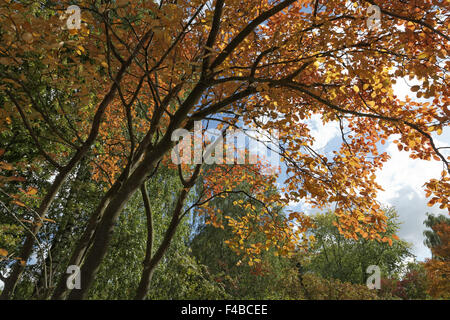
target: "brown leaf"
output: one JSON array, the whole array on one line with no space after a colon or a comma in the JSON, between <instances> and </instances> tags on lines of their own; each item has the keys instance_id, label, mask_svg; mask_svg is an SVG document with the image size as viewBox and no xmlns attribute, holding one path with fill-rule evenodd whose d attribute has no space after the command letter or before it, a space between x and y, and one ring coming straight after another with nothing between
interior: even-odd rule
<instances>
[{"instance_id":1,"label":"brown leaf","mask_svg":"<svg viewBox=\"0 0 450 320\"><path fill-rule=\"evenodd\" d=\"M0 248L0 256L2 256L6 257L8 255L8 251L4 249Z\"/></svg>"}]
</instances>

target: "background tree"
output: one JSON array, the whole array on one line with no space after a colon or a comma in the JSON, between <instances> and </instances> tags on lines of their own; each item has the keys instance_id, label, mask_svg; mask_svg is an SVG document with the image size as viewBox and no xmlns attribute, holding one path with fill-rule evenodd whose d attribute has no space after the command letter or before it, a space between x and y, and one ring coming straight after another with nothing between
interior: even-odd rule
<instances>
[{"instance_id":1,"label":"background tree","mask_svg":"<svg viewBox=\"0 0 450 320\"><path fill-rule=\"evenodd\" d=\"M440 299L450 299L450 280L449 282L450 274L450 219L441 216L437 217L433 217L432 215L428 215L428 219L424 222L427 226L431 227L432 231L427 230L428 232L426 233L429 245L432 252L432 259L426 260L425 267L429 280L429 285L428 292L433 298Z\"/></svg>"},{"instance_id":2,"label":"background tree","mask_svg":"<svg viewBox=\"0 0 450 320\"><path fill-rule=\"evenodd\" d=\"M103 262L97 278L90 292L90 299L129 299L135 295L142 274L143 264L147 242L147 228L145 210L140 193L136 194L126 207L125 213L119 220L108 254ZM148 296L149 299L222 299L227 297L221 285L215 281L204 266L200 264L192 257L188 243L192 231L189 220L185 219L178 227L178 231L171 244L164 258L156 269ZM161 242L164 236L164 231L170 222L171 205L174 192L180 187L177 174L174 170L163 169L148 184L148 192L155 195L151 200L153 219L155 248ZM164 187L160 188L162 182Z\"/></svg>"},{"instance_id":3,"label":"background tree","mask_svg":"<svg viewBox=\"0 0 450 320\"><path fill-rule=\"evenodd\" d=\"M424 267L423 263L409 263L405 274L400 281L397 282L396 288L394 292L395 295L405 300L419 299L421 300L429 298L428 294L427 289L429 285L426 271Z\"/></svg>"},{"instance_id":4,"label":"background tree","mask_svg":"<svg viewBox=\"0 0 450 320\"><path fill-rule=\"evenodd\" d=\"M424 221L424 225L429 228L422 233L425 237L424 243L427 247L431 249L441 244L441 239L433 228L435 226L438 224L442 223L446 224L450 224L450 218L449 218L442 214L437 216L427 213L426 216L427 217ZM432 251L432 255L434 255L433 249Z\"/></svg>"},{"instance_id":5,"label":"background tree","mask_svg":"<svg viewBox=\"0 0 450 320\"><path fill-rule=\"evenodd\" d=\"M379 266L384 277L393 277L403 271L405 259L413 256L410 251L411 245L395 236L400 226L397 213L393 208L386 209L387 223L387 227L385 232L381 234L384 237L395 239L390 243L385 243L374 240L359 239L357 240L344 237L338 230L339 226L335 216L331 211L324 214L318 214L314 216L314 221L315 227L311 232L315 239L311 253L307 255L306 269L316 273L327 279L338 279L343 282L347 282L365 285L368 275L366 270L368 266L373 265Z\"/></svg>"},{"instance_id":6,"label":"background tree","mask_svg":"<svg viewBox=\"0 0 450 320\"><path fill-rule=\"evenodd\" d=\"M238 299L279 299L286 298L285 289L281 287L281 279L288 273L292 272L293 265L291 261L281 256L278 251L268 246L264 248L261 244L271 244L262 230L254 229L253 234L245 236L253 239L250 247L254 249L262 248L258 257L247 262L244 250L239 250L237 254L230 246L234 237L232 223L224 224L218 228L213 225L209 215L202 214L193 221L194 230L190 244L193 254L199 262L205 265L216 281L224 285L227 293L232 297ZM221 212L231 221L238 219L242 216L242 207L238 204L250 202L255 195L248 181L239 189L244 192L231 194L225 198L217 198L210 203L209 210L216 212ZM266 209L263 203L254 202L254 211L264 213ZM266 193L277 193L276 189L272 187ZM281 209L277 214L284 215Z\"/></svg>"}]
</instances>

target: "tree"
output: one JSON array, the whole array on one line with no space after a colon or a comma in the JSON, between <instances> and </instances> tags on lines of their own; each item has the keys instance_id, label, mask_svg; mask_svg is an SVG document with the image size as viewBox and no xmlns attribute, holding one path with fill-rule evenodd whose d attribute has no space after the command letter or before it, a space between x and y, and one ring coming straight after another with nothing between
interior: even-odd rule
<instances>
[{"instance_id":1,"label":"tree","mask_svg":"<svg viewBox=\"0 0 450 320\"><path fill-rule=\"evenodd\" d=\"M343 282L347 282L365 285L368 277L367 268L371 265L378 265L385 277L394 276L402 272L404 260L412 256L410 249L411 245L406 242L401 240L395 235L399 228L398 216L395 209L386 209L387 223L387 227L385 232L381 234L384 237L395 238L391 245L380 241L361 239L356 240L342 236L338 230L339 226L336 222L336 217L331 211L324 214L317 214L314 218L315 227L311 232L315 239L311 253L307 255L307 270L312 271L327 279L338 279Z\"/></svg>"},{"instance_id":2,"label":"tree","mask_svg":"<svg viewBox=\"0 0 450 320\"><path fill-rule=\"evenodd\" d=\"M425 237L424 243L428 248L432 249L436 247L437 246L441 244L441 239L438 235L433 228L437 225L441 223L448 224L450 224L450 219L443 215L439 215L437 216L427 213L427 215L426 213L427 219L424 220L424 225L430 229L425 230L423 233L426 238ZM434 254L433 249L432 251L433 256Z\"/></svg>"},{"instance_id":3,"label":"tree","mask_svg":"<svg viewBox=\"0 0 450 320\"><path fill-rule=\"evenodd\" d=\"M7 298L12 293L33 250L37 234L40 230L49 209L66 179L80 161L86 156L99 133L99 127L107 106L111 103L125 72L131 61L124 62L117 74L110 89L106 91L103 98L90 100L90 93L94 91L87 86L93 83L85 81L91 70L78 67L70 53L71 49L76 41L70 41L70 35L62 35L63 41L57 44L61 37L61 32L54 32L61 27L56 22L58 18L50 7L41 7L37 0L30 7L25 3L15 3L10 6L7 2L2 4L2 19L12 19L13 24L3 23L2 32L2 86L8 98L5 114L8 124L20 114L20 119L41 155L56 171L56 176L35 212L36 216L24 243L19 256L7 280L1 298ZM72 118L73 112L67 114L64 105L70 109L78 103L89 108L89 103L98 103L98 107L90 124L88 123L83 133L75 129L77 120ZM57 136L53 147L60 152L56 157L52 156L41 142L41 136L35 132L31 120L36 118L47 124L46 134ZM73 90L70 76L75 76L80 80L77 85L77 89ZM67 122L67 126L61 127L56 122L62 116ZM60 111L48 112L55 103L60 106ZM84 27L80 34L81 38L90 32ZM33 35L32 28L38 28L42 33ZM18 38L21 45L12 44ZM32 108L24 109L22 104L26 104ZM69 45L60 50L54 50L62 47L65 43ZM98 81L100 92L103 84ZM85 49L79 45L78 52Z\"/></svg>"},{"instance_id":4,"label":"tree","mask_svg":"<svg viewBox=\"0 0 450 320\"><path fill-rule=\"evenodd\" d=\"M431 248L433 258L426 261L425 266L430 283L428 291L431 296L436 299L450 299L450 284L448 280L450 276L450 226L449 219L443 218L436 218L428 215L427 226L431 226L432 232L427 233L433 241L430 241ZM436 223L428 223L433 220Z\"/></svg>"},{"instance_id":5,"label":"tree","mask_svg":"<svg viewBox=\"0 0 450 320\"><path fill-rule=\"evenodd\" d=\"M129 299L135 296L142 274L144 257L146 253L147 231L145 210L140 194L136 194L129 202L124 213L120 218L109 249L89 294L89 299ZM172 241L163 261L159 263L154 275L150 292L147 297L151 299L218 299L227 297L221 285L215 281L203 265L198 263L192 256L187 245L189 237L192 231L188 221L184 220L178 228L178 232ZM176 172L169 170L161 170L158 176L148 183L148 192L159 195L152 198L151 204L153 216L153 236L156 248L164 236L164 230L170 222L170 208L166 208L172 196L172 190L177 190L178 178ZM164 188L160 187L159 181L164 181Z\"/></svg>"},{"instance_id":6,"label":"tree","mask_svg":"<svg viewBox=\"0 0 450 320\"><path fill-rule=\"evenodd\" d=\"M415 262L409 262L404 273L395 276L387 277L383 277L381 280L381 287L378 293L379 297L383 299L421 300L428 299L430 298L428 293L429 285L429 279L423 262Z\"/></svg>"},{"instance_id":7,"label":"tree","mask_svg":"<svg viewBox=\"0 0 450 320\"><path fill-rule=\"evenodd\" d=\"M405 274L399 282L398 280L394 294L399 297L405 300L418 299L423 300L429 298L428 294L427 289L429 285L427 275L423 263L409 263L407 270Z\"/></svg>"},{"instance_id":8,"label":"tree","mask_svg":"<svg viewBox=\"0 0 450 320\"><path fill-rule=\"evenodd\" d=\"M253 219L257 216L263 216L267 208L266 203L256 201L255 199L261 196L261 190L248 181L254 182L257 178L253 172L253 179L249 179L243 175L239 187L240 192L234 192L225 198L217 198L211 201L206 210L202 207L198 210L202 213L194 212L195 219L194 224L195 229L190 245L193 254L201 264L206 265L216 281L224 285L226 292L235 299L278 299L287 297L283 283L284 276L292 272L293 268L292 262L269 244L278 241L270 237L270 229L264 229L258 228L258 220ZM233 228L242 217L249 231L236 238ZM278 225L283 227L283 217L285 213L279 207L273 211L279 215ZM251 204L253 208L253 216L243 217L243 211ZM262 191L269 194L278 194L275 185L268 185L268 189ZM220 213L228 223L220 223L217 217ZM213 177L222 176L214 173Z\"/></svg>"},{"instance_id":9,"label":"tree","mask_svg":"<svg viewBox=\"0 0 450 320\"><path fill-rule=\"evenodd\" d=\"M342 234L355 238L393 240L380 236L386 227L386 218L374 195L381 187L375 181L375 173L389 157L378 152L378 142L384 143L391 135L399 134L398 147L410 152L413 158L443 161L445 168L440 179L430 180L426 185L431 205L438 204L442 210L448 207L448 162L433 141L432 133L439 134L448 123L448 39L448 7L445 2L378 3L383 14L382 28L375 30L367 27L367 8L373 1L358 1L351 5L344 1L311 1L295 0L242 2L217 0L213 2L193 0L176 2L79 1L83 22L80 29L62 30L58 13L65 12L70 2L15 1L12 5L6 1L0 4L0 28L1 88L5 92L2 128L10 133L12 125L20 124L44 163L52 168L55 177L48 188L42 188L30 229L26 234L18 260L11 262L12 269L1 298L10 299L36 245L36 239L46 233L41 228L61 189L82 159L88 159L95 178L104 180L106 189L90 215L82 237L74 248L68 263L81 266L82 289L65 292L63 278L55 298L86 299L108 249L117 221L130 199L158 169L159 165L177 143L171 139L177 129L192 130L196 121L219 121L234 127L245 125L267 130L276 128L280 133L278 147L286 165L285 193L276 200L285 202L305 200L321 208L334 202ZM152 272L164 255L173 237L188 196L202 169L197 166L184 167L179 180L185 183L174 200L173 223L168 225L164 244L149 261L140 296L144 298ZM334 120L342 125L342 148L330 157L313 149L313 140L306 121L318 114L324 123ZM392 93L396 78L406 76L423 79L422 84L410 89L432 102L401 101ZM281 251L288 255L298 238L290 229L274 228L273 237L292 240ZM302 215L293 213L288 217L304 231ZM239 234L245 224L235 223L234 233ZM42 132L36 128L39 123L46 123ZM269 217L263 223L274 225Z\"/></svg>"},{"instance_id":10,"label":"tree","mask_svg":"<svg viewBox=\"0 0 450 320\"><path fill-rule=\"evenodd\" d=\"M380 296L384 297L389 296L394 296L405 300L410 299L429 299L430 297L436 299L449 299L449 289L447 277L450 275L448 265L448 231L449 221L444 215L436 216L427 213L427 218L423 223L431 229L424 232L426 238L424 242L432 251L433 258L423 262L409 262L404 275L382 280L382 288Z\"/></svg>"}]
</instances>

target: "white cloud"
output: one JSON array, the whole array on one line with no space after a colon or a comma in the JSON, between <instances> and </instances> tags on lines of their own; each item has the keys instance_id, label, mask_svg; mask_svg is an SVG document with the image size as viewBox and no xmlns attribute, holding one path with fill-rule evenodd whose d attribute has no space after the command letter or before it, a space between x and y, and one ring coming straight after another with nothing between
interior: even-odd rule
<instances>
[{"instance_id":1,"label":"white cloud","mask_svg":"<svg viewBox=\"0 0 450 320\"><path fill-rule=\"evenodd\" d=\"M446 214L445 210L441 210L436 206L431 208L427 206L427 201L423 187L424 183L433 178L439 178L443 167L441 162L411 159L408 152L400 152L392 142L396 138L392 136L387 143L387 150L391 158L378 173L377 181L385 191L379 193L378 200L384 204L395 207L399 215L399 219L402 223L399 232L399 236L413 245L413 252L420 261L430 256L430 251L423 243L423 233L425 229L423 222L426 217L426 212L437 214ZM339 139L340 133L338 123L334 122L323 125L319 116L315 114L309 122L311 133L315 139L314 148L323 151L335 147L334 139ZM398 78L393 90L398 98L404 100L407 95L416 101L424 102L426 99L417 99L414 93L409 90L411 86L421 84L417 79L410 80ZM441 136L432 135L438 147L450 147L450 128L445 128ZM291 208L301 208L306 211L311 211L303 202L290 203ZM443 156L449 156L450 152L444 153L445 150L450 151L449 149L442 149Z\"/></svg>"},{"instance_id":2,"label":"white cloud","mask_svg":"<svg viewBox=\"0 0 450 320\"><path fill-rule=\"evenodd\" d=\"M377 182L382 186L385 191L379 193L378 200L384 204L395 207L399 213L400 219L403 223L399 231L399 236L403 239L413 244L413 251L419 260L430 257L430 250L423 245L423 237L425 213L428 212L437 214L446 212L436 206L431 208L427 206L427 201L423 187L424 183L433 178L439 178L442 170L442 163L435 161L427 161L415 159L411 159L408 152L398 150L397 146L391 141L395 138L391 136L387 150L391 158L379 172L377 176ZM450 141L450 130L446 130L440 138L449 138L445 141ZM442 141L437 140L437 145L443 145Z\"/></svg>"},{"instance_id":3,"label":"white cloud","mask_svg":"<svg viewBox=\"0 0 450 320\"><path fill-rule=\"evenodd\" d=\"M394 92L397 97L401 100L405 100L405 99L407 95L410 99L414 99L416 101L425 101L425 99L419 99L417 98L415 93L411 91L410 90L411 87L415 85L420 85L423 83L415 78L411 80L404 78L396 78L396 83L393 87Z\"/></svg>"},{"instance_id":4,"label":"white cloud","mask_svg":"<svg viewBox=\"0 0 450 320\"><path fill-rule=\"evenodd\" d=\"M312 146L314 150L320 150L324 148L335 138L340 134L339 124L335 121L324 124L322 122L320 115L314 114L308 122L310 126L311 130L311 134L315 140L313 146Z\"/></svg>"}]
</instances>

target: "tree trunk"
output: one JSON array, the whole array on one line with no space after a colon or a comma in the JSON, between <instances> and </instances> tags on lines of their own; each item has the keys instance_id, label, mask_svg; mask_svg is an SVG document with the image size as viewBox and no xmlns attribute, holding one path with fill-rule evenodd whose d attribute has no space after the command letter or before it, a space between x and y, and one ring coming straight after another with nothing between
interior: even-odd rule
<instances>
[{"instance_id":1,"label":"tree trunk","mask_svg":"<svg viewBox=\"0 0 450 320\"><path fill-rule=\"evenodd\" d=\"M81 299L85 298L97 272L101 262L106 254L109 242L111 238L115 222L118 216L129 199L142 184L150 173L156 162L155 158L152 162L149 158L149 161L143 161L135 171L123 184L116 182L115 186L119 185L118 190L113 196L106 206L102 217L95 233L92 246L88 253L85 261L81 269L81 289L76 289L71 292L68 299Z\"/></svg>"},{"instance_id":2,"label":"tree trunk","mask_svg":"<svg viewBox=\"0 0 450 320\"><path fill-rule=\"evenodd\" d=\"M37 211L41 220L45 217L48 210L56 195L69 174L81 159L87 154L98 135L101 122L104 112L113 99L119 87L119 85L126 71L131 64L135 57L152 34L151 29L143 36L127 60L123 62L115 77L110 89L101 102L94 116L93 123L88 137L81 147L75 154L66 166L61 169L50 189ZM32 235L28 235L25 241L20 255L21 261L16 262L10 275L5 283L3 292L0 296L0 300L5 300L10 299L16 285L32 252L36 234L40 229L40 225L35 225L32 230ZM25 260L25 264L20 262Z\"/></svg>"},{"instance_id":3,"label":"tree trunk","mask_svg":"<svg viewBox=\"0 0 450 320\"><path fill-rule=\"evenodd\" d=\"M33 224L31 231L33 235L28 235L26 238L20 253L20 260L15 263L9 276L5 282L3 291L0 296L0 300L6 300L10 299L18 281L18 280L24 269L27 261L32 253L35 240L35 236L39 231L42 224ZM40 218L41 219L45 218L48 210L55 197L68 175L72 168L67 168L59 173L37 211Z\"/></svg>"},{"instance_id":4,"label":"tree trunk","mask_svg":"<svg viewBox=\"0 0 450 320\"><path fill-rule=\"evenodd\" d=\"M176 206L173 213L172 218L163 240L154 256L150 258L147 254L144 263L144 267L141 278L135 297L136 300L141 300L145 299L149 289L151 280L155 270L164 255L169 247L172 240L175 234L177 228L180 222L180 214L189 191L187 188L183 188L178 198Z\"/></svg>"},{"instance_id":5,"label":"tree trunk","mask_svg":"<svg viewBox=\"0 0 450 320\"><path fill-rule=\"evenodd\" d=\"M50 281L53 277L53 258L56 257L56 253L60 246L61 242L64 238L70 231L72 227L74 218L72 214L64 215L63 220L52 240L50 250L45 259L43 268L36 284L35 289L33 293L33 297L37 299L47 299L50 292L49 288L52 284L51 285ZM74 199L76 193L79 189L77 185L80 179L80 176L82 173L84 162L82 162L79 167L73 184L70 189L67 199L66 198L65 210L72 210L73 199ZM46 283L45 278L46 280L46 270L48 270L49 282L50 283ZM41 290L44 292L43 294Z\"/></svg>"},{"instance_id":6,"label":"tree trunk","mask_svg":"<svg viewBox=\"0 0 450 320\"><path fill-rule=\"evenodd\" d=\"M156 166L157 162L173 147L174 143L171 139L172 133L182 125L192 107L197 103L207 86L205 83L198 83L186 99L180 108L174 115L163 138L155 145L141 150L141 154L137 153L135 159L137 159L136 164L130 164L130 168L125 170L127 173L127 178L119 185L118 190L113 196L111 200L106 207L94 237L92 247L87 254L86 260L81 269L81 289L72 290L68 298L71 299L84 299L87 295L89 289L93 282L94 278L107 251L108 244L111 238L115 222L118 216L129 199L144 182ZM132 172L129 177L128 172ZM191 128L186 126L187 130Z\"/></svg>"}]
</instances>

